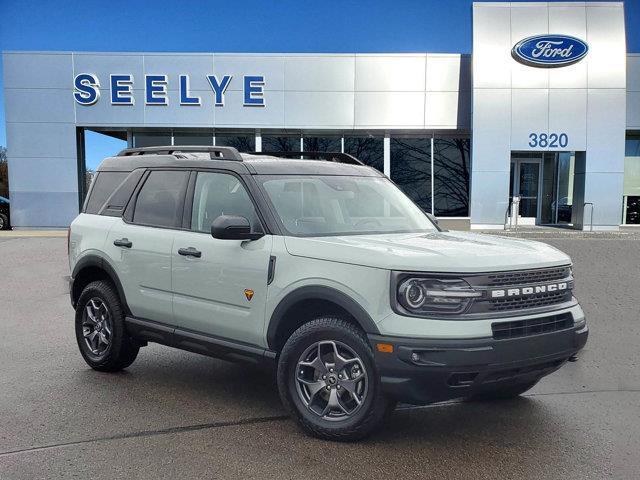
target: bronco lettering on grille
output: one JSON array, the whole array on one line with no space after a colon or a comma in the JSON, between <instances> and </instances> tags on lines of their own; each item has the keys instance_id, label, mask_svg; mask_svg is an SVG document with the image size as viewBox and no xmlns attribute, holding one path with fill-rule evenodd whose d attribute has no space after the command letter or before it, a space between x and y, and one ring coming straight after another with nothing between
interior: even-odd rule
<instances>
[{"instance_id":1,"label":"bronco lettering on grille","mask_svg":"<svg viewBox=\"0 0 640 480\"><path fill-rule=\"evenodd\" d=\"M524 287L516 287L505 289L495 289L490 291L490 297L493 298L518 297L538 294L540 293L555 292L569 289L568 288L568 282L561 282L557 283L554 283L543 285Z\"/></svg>"}]
</instances>

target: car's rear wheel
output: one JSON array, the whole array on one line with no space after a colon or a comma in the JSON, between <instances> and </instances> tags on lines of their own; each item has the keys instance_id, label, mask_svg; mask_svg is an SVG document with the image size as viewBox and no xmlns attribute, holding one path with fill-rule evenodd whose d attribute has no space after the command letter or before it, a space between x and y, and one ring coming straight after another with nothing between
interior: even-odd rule
<instances>
[{"instance_id":1,"label":"car's rear wheel","mask_svg":"<svg viewBox=\"0 0 640 480\"><path fill-rule=\"evenodd\" d=\"M4 214L0 213L0 230L8 229L9 228L9 224L8 217Z\"/></svg>"},{"instance_id":2,"label":"car's rear wheel","mask_svg":"<svg viewBox=\"0 0 640 480\"><path fill-rule=\"evenodd\" d=\"M110 372L122 370L132 364L138 354L139 348L127 334L124 324L124 314L119 296L113 286L105 281L96 281L89 284L84 288L76 306L75 329L77 342L81 353L87 364L96 370Z\"/></svg>"},{"instance_id":3,"label":"car's rear wheel","mask_svg":"<svg viewBox=\"0 0 640 480\"><path fill-rule=\"evenodd\" d=\"M290 409L301 426L312 435L326 439L344 441L356 440L367 436L380 426L388 412L394 408L395 403L385 398L381 391L379 378L371 349L363 332L349 322L336 317L322 317L305 324L295 331L287 341L279 357L278 370L278 386L283 403Z\"/></svg>"},{"instance_id":4,"label":"car's rear wheel","mask_svg":"<svg viewBox=\"0 0 640 480\"><path fill-rule=\"evenodd\" d=\"M526 392L532 388L537 384L538 380L530 382L519 382L485 389L467 398L468 401L485 401L504 400L514 398Z\"/></svg>"}]
</instances>

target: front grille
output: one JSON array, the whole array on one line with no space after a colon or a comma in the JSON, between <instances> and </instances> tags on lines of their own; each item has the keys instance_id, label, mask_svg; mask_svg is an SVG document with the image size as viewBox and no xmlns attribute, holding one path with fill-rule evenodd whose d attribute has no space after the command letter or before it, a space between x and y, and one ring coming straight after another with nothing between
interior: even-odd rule
<instances>
[{"instance_id":1,"label":"front grille","mask_svg":"<svg viewBox=\"0 0 640 480\"><path fill-rule=\"evenodd\" d=\"M571 295L570 291L562 290L564 291L559 291L540 293L524 297L490 299L489 311L496 311L517 310L528 309L553 305L569 301L571 300Z\"/></svg>"},{"instance_id":2,"label":"front grille","mask_svg":"<svg viewBox=\"0 0 640 480\"><path fill-rule=\"evenodd\" d=\"M544 333L555 332L573 327L573 319L570 313L536 318L516 321L493 323L492 328L493 338L497 340L525 337Z\"/></svg>"},{"instance_id":3,"label":"front grille","mask_svg":"<svg viewBox=\"0 0 640 480\"><path fill-rule=\"evenodd\" d=\"M491 286L503 286L521 284L532 284L563 279L570 276L570 266L522 271L502 272L487 275L488 283Z\"/></svg>"}]
</instances>

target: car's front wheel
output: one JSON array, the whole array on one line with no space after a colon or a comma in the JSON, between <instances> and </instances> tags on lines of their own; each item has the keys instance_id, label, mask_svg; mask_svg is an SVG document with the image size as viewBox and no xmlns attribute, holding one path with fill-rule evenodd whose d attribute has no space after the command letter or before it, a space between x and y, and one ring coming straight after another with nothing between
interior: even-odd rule
<instances>
[{"instance_id":1,"label":"car's front wheel","mask_svg":"<svg viewBox=\"0 0 640 480\"><path fill-rule=\"evenodd\" d=\"M0 214L0 230L8 229L9 228L9 224L8 217L5 215L1 213Z\"/></svg>"},{"instance_id":2,"label":"car's front wheel","mask_svg":"<svg viewBox=\"0 0 640 480\"><path fill-rule=\"evenodd\" d=\"M82 292L76 306L75 329L77 342L81 353L86 363L94 369L99 371L112 372L121 370L132 364L138 354L139 348L127 334L124 323L124 313L120 299L115 289L110 283L103 281L95 281L87 285Z\"/></svg>"},{"instance_id":3,"label":"car's front wheel","mask_svg":"<svg viewBox=\"0 0 640 480\"><path fill-rule=\"evenodd\" d=\"M291 335L281 352L278 365L278 386L283 403L290 409L301 426L312 435L329 440L350 441L365 437L381 425L387 413L394 408L395 403L385 398L381 391L379 378L371 349L363 332L347 321L334 317L322 317L305 324Z\"/></svg>"}]
</instances>

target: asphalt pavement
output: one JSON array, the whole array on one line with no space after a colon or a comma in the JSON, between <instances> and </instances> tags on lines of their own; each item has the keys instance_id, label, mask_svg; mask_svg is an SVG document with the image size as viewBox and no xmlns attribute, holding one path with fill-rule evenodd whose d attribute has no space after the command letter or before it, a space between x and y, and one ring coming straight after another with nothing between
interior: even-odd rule
<instances>
[{"instance_id":1,"label":"asphalt pavement","mask_svg":"<svg viewBox=\"0 0 640 480\"><path fill-rule=\"evenodd\" d=\"M142 349L135 363L123 373L103 374L88 368L77 351L66 279L68 273L65 238L0 237L0 479L77 478L182 478L296 479L301 478L442 478L505 479L509 478L564 479L640 479L640 235L596 235L548 235L540 238L573 256L576 291L590 323L590 340L578 359L540 382L532 391L520 399L494 403L448 403L419 408L401 407L394 413L380 433L362 443L340 444L311 439L300 431L281 406L272 375L267 371L153 345Z\"/></svg>"}]
</instances>

